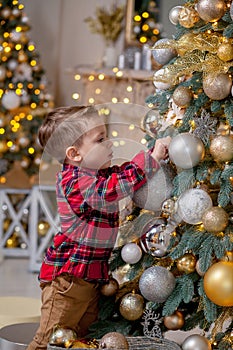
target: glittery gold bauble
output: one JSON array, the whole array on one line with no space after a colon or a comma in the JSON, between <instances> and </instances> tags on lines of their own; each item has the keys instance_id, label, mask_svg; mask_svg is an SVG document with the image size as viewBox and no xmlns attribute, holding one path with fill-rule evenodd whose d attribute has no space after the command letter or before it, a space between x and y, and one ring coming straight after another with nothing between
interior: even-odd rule
<instances>
[{"instance_id":1,"label":"glittery gold bauble","mask_svg":"<svg viewBox=\"0 0 233 350\"><path fill-rule=\"evenodd\" d=\"M167 316L164 317L164 321L163 321L166 328L168 328L170 330L177 330L182 328L184 324L184 316L182 312L177 310L171 315Z\"/></svg>"},{"instance_id":2,"label":"glittery gold bauble","mask_svg":"<svg viewBox=\"0 0 233 350\"><path fill-rule=\"evenodd\" d=\"M88 349L99 348L99 342L96 340L95 339L91 340L81 339L83 340L75 340L72 344L71 348L76 349Z\"/></svg>"},{"instance_id":3,"label":"glittery gold bauble","mask_svg":"<svg viewBox=\"0 0 233 350\"><path fill-rule=\"evenodd\" d=\"M129 349L129 345L127 340L125 336L122 334L118 332L111 332L107 333L101 338L100 343L100 348L102 349L106 348L111 349L122 349L127 350Z\"/></svg>"},{"instance_id":4,"label":"glittery gold bauble","mask_svg":"<svg viewBox=\"0 0 233 350\"><path fill-rule=\"evenodd\" d=\"M225 162L229 161L233 159L233 136L231 135L219 135L214 138L211 142L210 147L210 152L215 161L221 162Z\"/></svg>"},{"instance_id":5,"label":"glittery gold bauble","mask_svg":"<svg viewBox=\"0 0 233 350\"><path fill-rule=\"evenodd\" d=\"M202 19L207 22L214 22L219 20L225 13L226 9L226 5L224 0L199 0L196 6L196 9L201 19Z\"/></svg>"},{"instance_id":6,"label":"glittery gold bauble","mask_svg":"<svg viewBox=\"0 0 233 350\"><path fill-rule=\"evenodd\" d=\"M38 234L41 236L45 236L47 233L50 226L49 223L43 220L41 221L39 221L38 226Z\"/></svg>"},{"instance_id":7,"label":"glittery gold bauble","mask_svg":"<svg viewBox=\"0 0 233 350\"><path fill-rule=\"evenodd\" d=\"M204 276L204 290L207 296L211 301L217 305L222 306L233 306L233 262L220 261L214 264L209 268Z\"/></svg>"},{"instance_id":8,"label":"glittery gold bauble","mask_svg":"<svg viewBox=\"0 0 233 350\"><path fill-rule=\"evenodd\" d=\"M194 272L196 268L196 264L197 260L195 256L194 255L190 253L187 253L178 259L177 260L176 264L177 268L180 272L183 272L187 274Z\"/></svg>"},{"instance_id":9,"label":"glittery gold bauble","mask_svg":"<svg viewBox=\"0 0 233 350\"><path fill-rule=\"evenodd\" d=\"M213 206L205 211L203 214L202 219L203 224L206 231L213 233L218 233L222 231L227 227L228 223L228 215L226 211L222 208L217 206Z\"/></svg>"},{"instance_id":10,"label":"glittery gold bauble","mask_svg":"<svg viewBox=\"0 0 233 350\"><path fill-rule=\"evenodd\" d=\"M232 262L233 262L233 250L231 251L227 251L221 259L221 261Z\"/></svg>"},{"instance_id":11,"label":"glittery gold bauble","mask_svg":"<svg viewBox=\"0 0 233 350\"><path fill-rule=\"evenodd\" d=\"M217 56L222 60L225 62L230 61L233 59L233 47L232 43L228 42L227 42L219 45L217 52Z\"/></svg>"},{"instance_id":12,"label":"glittery gold bauble","mask_svg":"<svg viewBox=\"0 0 233 350\"><path fill-rule=\"evenodd\" d=\"M186 28L192 28L199 19L199 17L198 13L194 9L186 7L182 7L179 12L178 16L178 20L181 26L182 26Z\"/></svg>"},{"instance_id":13,"label":"glittery gold bauble","mask_svg":"<svg viewBox=\"0 0 233 350\"><path fill-rule=\"evenodd\" d=\"M77 338L77 334L71 329L67 328L57 327L54 331L50 337L49 342L50 345L60 346L62 347L69 348L72 344Z\"/></svg>"},{"instance_id":14,"label":"glittery gold bauble","mask_svg":"<svg viewBox=\"0 0 233 350\"><path fill-rule=\"evenodd\" d=\"M179 107L183 108L187 107L190 103L191 99L192 99L193 95L191 91L188 87L182 86L178 86L175 90L172 97L175 104Z\"/></svg>"},{"instance_id":15,"label":"glittery gold bauble","mask_svg":"<svg viewBox=\"0 0 233 350\"><path fill-rule=\"evenodd\" d=\"M225 98L230 94L232 85L232 81L228 74L222 73L218 74L210 73L203 79L203 89L205 93L210 99L217 100L221 100Z\"/></svg>"},{"instance_id":16,"label":"glittery gold bauble","mask_svg":"<svg viewBox=\"0 0 233 350\"><path fill-rule=\"evenodd\" d=\"M139 319L142 315L144 310L144 300L142 296L138 294L133 293L129 293L122 297L119 308L119 310L122 316L126 319L132 321Z\"/></svg>"},{"instance_id":17,"label":"glittery gold bauble","mask_svg":"<svg viewBox=\"0 0 233 350\"><path fill-rule=\"evenodd\" d=\"M107 296L111 296L115 295L119 288L119 284L118 284L117 280L111 277L109 280L109 282L103 285L100 290L102 295Z\"/></svg>"}]
</instances>

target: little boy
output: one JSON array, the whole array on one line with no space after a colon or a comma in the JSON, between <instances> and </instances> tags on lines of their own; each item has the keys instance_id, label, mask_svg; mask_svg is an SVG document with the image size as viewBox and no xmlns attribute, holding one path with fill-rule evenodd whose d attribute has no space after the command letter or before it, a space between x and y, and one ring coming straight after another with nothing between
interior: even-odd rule
<instances>
[{"instance_id":1,"label":"little boy","mask_svg":"<svg viewBox=\"0 0 233 350\"><path fill-rule=\"evenodd\" d=\"M55 236L52 244L48 249L41 267L39 278L42 291L42 301L40 325L32 341L26 350L46 350L49 339L56 325L73 329L79 337L85 336L90 325L97 319L98 313L99 285L107 282L109 278L108 261L116 240L119 223L119 201L134 194L159 167L159 161L167 157L167 149L170 142L170 137L157 140L153 151L141 152L134 157L132 161L124 163L120 166L110 166L113 155L112 148L112 143L107 137L107 132L103 117L99 115L97 110L90 106L71 106L58 108L50 112L45 119L39 131L39 141L46 152L60 161L63 165L63 169L57 174L56 189L58 211L60 216L60 231Z\"/></svg>"}]
</instances>

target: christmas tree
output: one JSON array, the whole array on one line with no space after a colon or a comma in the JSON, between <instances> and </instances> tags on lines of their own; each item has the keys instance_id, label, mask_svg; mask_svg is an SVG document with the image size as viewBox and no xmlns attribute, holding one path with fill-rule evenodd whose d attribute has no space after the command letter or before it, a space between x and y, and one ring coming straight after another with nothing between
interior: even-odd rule
<instances>
[{"instance_id":1,"label":"christmas tree","mask_svg":"<svg viewBox=\"0 0 233 350\"><path fill-rule=\"evenodd\" d=\"M169 135L172 139L169 149L169 159L146 185L135 194L133 211L122 221L119 232L119 246L114 250L110 264L113 277L108 285L102 287L102 294L99 321L91 327L91 334L100 337L107 332L116 331L132 336L141 335L160 337L168 330L191 330L198 326L205 335L192 335L184 340L181 349L231 349L233 342L233 145L233 112L232 83L233 61L233 2L228 0L188 0L181 6L173 7L169 13L169 19L175 26L175 34L172 39L162 39L157 41L152 48L153 59L161 66L153 75L155 91L146 101L151 108L142 121L142 127L146 133L149 147L153 146L156 139Z\"/></svg>"},{"instance_id":2,"label":"christmas tree","mask_svg":"<svg viewBox=\"0 0 233 350\"><path fill-rule=\"evenodd\" d=\"M39 168L41 153L41 149L37 140L37 132L44 116L53 105L52 97L47 91L47 81L45 77L45 73L42 67L39 54L34 44L29 35L30 26L28 18L24 11L24 5L16 0L2 0L0 3L1 27L0 32L0 105L0 183L7 186L5 173L11 169L16 161L24 169L29 176L37 173Z\"/></svg>"}]
</instances>

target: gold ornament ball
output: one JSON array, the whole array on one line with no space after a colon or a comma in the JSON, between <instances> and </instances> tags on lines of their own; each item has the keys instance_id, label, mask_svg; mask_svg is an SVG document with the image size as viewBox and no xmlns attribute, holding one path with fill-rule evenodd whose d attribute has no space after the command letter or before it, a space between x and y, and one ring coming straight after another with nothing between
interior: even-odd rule
<instances>
[{"instance_id":1,"label":"gold ornament ball","mask_svg":"<svg viewBox=\"0 0 233 350\"><path fill-rule=\"evenodd\" d=\"M228 42L220 44L217 51L217 55L221 60L225 62L230 61L233 59L233 47L232 43Z\"/></svg>"},{"instance_id":2,"label":"gold ornament ball","mask_svg":"<svg viewBox=\"0 0 233 350\"><path fill-rule=\"evenodd\" d=\"M196 9L198 13L201 18L202 19L207 22L213 22L217 21L225 14L226 10L226 5L224 0L199 0L196 6Z\"/></svg>"},{"instance_id":3,"label":"gold ornament ball","mask_svg":"<svg viewBox=\"0 0 233 350\"><path fill-rule=\"evenodd\" d=\"M178 259L177 260L176 264L177 268L180 272L183 272L187 274L194 272L196 268L196 264L197 260L195 256L191 253L187 253Z\"/></svg>"},{"instance_id":4,"label":"gold ornament ball","mask_svg":"<svg viewBox=\"0 0 233 350\"><path fill-rule=\"evenodd\" d=\"M144 309L144 300L142 296L138 294L132 293L127 293L122 299L120 303L119 310L122 316L126 319L132 321L137 320L142 316Z\"/></svg>"},{"instance_id":5,"label":"gold ornament ball","mask_svg":"<svg viewBox=\"0 0 233 350\"><path fill-rule=\"evenodd\" d=\"M3 141L0 141L0 153L3 153L7 151L8 149L8 148L7 144L5 140L1 140Z\"/></svg>"},{"instance_id":6,"label":"gold ornament ball","mask_svg":"<svg viewBox=\"0 0 233 350\"><path fill-rule=\"evenodd\" d=\"M233 250L231 251L226 251L224 255L221 259L221 261L232 262L233 262Z\"/></svg>"},{"instance_id":7,"label":"gold ornament ball","mask_svg":"<svg viewBox=\"0 0 233 350\"><path fill-rule=\"evenodd\" d=\"M228 307L233 306L233 262L220 261L214 264L209 268L204 276L204 290L208 298L215 304L220 306L224 306Z\"/></svg>"},{"instance_id":8,"label":"gold ornament ball","mask_svg":"<svg viewBox=\"0 0 233 350\"><path fill-rule=\"evenodd\" d=\"M118 332L110 332L108 333L107 333L101 338L99 346L102 349L108 348L109 349L122 349L127 350L129 349L129 345L127 340L126 337L122 334Z\"/></svg>"},{"instance_id":9,"label":"gold ornament ball","mask_svg":"<svg viewBox=\"0 0 233 350\"><path fill-rule=\"evenodd\" d=\"M203 78L203 89L205 93L210 99L217 100L221 100L225 98L230 94L232 85L232 81L228 74L222 73L217 74L213 73L209 73L206 77Z\"/></svg>"},{"instance_id":10,"label":"gold ornament ball","mask_svg":"<svg viewBox=\"0 0 233 350\"><path fill-rule=\"evenodd\" d=\"M77 336L76 332L69 328L57 327L53 332L50 337L49 339L49 343L50 345L61 346L67 348L69 348L72 344L77 338Z\"/></svg>"},{"instance_id":11,"label":"gold ornament ball","mask_svg":"<svg viewBox=\"0 0 233 350\"><path fill-rule=\"evenodd\" d=\"M109 282L103 285L100 290L102 295L107 296L112 296L116 294L119 288L119 284L118 284L117 280L111 277L109 280Z\"/></svg>"},{"instance_id":12,"label":"gold ornament ball","mask_svg":"<svg viewBox=\"0 0 233 350\"><path fill-rule=\"evenodd\" d=\"M203 225L206 230L207 231L213 233L218 233L222 231L224 231L228 224L228 213L222 208L217 206L213 206L205 211L202 217L202 221Z\"/></svg>"},{"instance_id":13,"label":"gold ornament ball","mask_svg":"<svg viewBox=\"0 0 233 350\"><path fill-rule=\"evenodd\" d=\"M175 104L179 107L183 108L187 107L190 103L192 99L193 95L191 90L187 87L183 86L178 86L175 90L172 97Z\"/></svg>"},{"instance_id":14,"label":"gold ornament ball","mask_svg":"<svg viewBox=\"0 0 233 350\"><path fill-rule=\"evenodd\" d=\"M182 7L180 11L179 10L178 19L180 25L186 28L192 28L199 19L199 17L198 13L194 9L186 7Z\"/></svg>"},{"instance_id":15,"label":"gold ornament ball","mask_svg":"<svg viewBox=\"0 0 233 350\"><path fill-rule=\"evenodd\" d=\"M40 221L38 224L38 233L40 236L44 236L46 235L48 231L50 226L48 222L44 221Z\"/></svg>"},{"instance_id":16,"label":"gold ornament ball","mask_svg":"<svg viewBox=\"0 0 233 350\"><path fill-rule=\"evenodd\" d=\"M182 328L184 324L184 316L182 312L177 310L171 315L167 316L164 317L164 323L165 327L169 329L170 330L177 330Z\"/></svg>"},{"instance_id":17,"label":"gold ornament ball","mask_svg":"<svg viewBox=\"0 0 233 350\"><path fill-rule=\"evenodd\" d=\"M225 162L229 161L233 159L233 136L231 135L221 135L217 136L211 141L210 146L210 152L215 161L221 162Z\"/></svg>"}]
</instances>

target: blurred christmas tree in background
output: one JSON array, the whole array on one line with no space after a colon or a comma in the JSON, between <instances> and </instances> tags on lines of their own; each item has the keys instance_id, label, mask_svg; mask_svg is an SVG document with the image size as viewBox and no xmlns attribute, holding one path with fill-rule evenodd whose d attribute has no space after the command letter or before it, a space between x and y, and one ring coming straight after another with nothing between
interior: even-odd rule
<instances>
[{"instance_id":1,"label":"blurred christmas tree in background","mask_svg":"<svg viewBox=\"0 0 233 350\"><path fill-rule=\"evenodd\" d=\"M0 183L7 186L5 173L10 170L17 161L26 172L30 176L37 173L40 162L41 150L37 140L37 132L43 118L49 109L53 107L53 101L51 96L47 90L47 82L44 71L41 65L39 53L36 49L35 45L29 36L30 27L28 18L24 11L24 5L16 0L2 0L0 3L1 26L0 31L0 135Z\"/></svg>"},{"instance_id":2,"label":"blurred christmas tree in background","mask_svg":"<svg viewBox=\"0 0 233 350\"><path fill-rule=\"evenodd\" d=\"M152 48L153 59L162 66L154 73L153 80L155 91L146 101L151 108L142 121L142 128L146 132L149 148L154 145L155 139L169 135L173 137L169 148L169 159L146 185L135 194L133 212L123 219L120 226L118 246L114 251L110 264L113 278L107 286L103 286L99 321L91 327L91 334L100 337L107 332L117 331L127 335L141 335L161 337L167 330L192 330L197 326L204 331L186 338L182 345L182 350L207 349L232 349L233 339L233 134L233 113L232 82L233 60L233 2L228 0L191 0L170 10L169 19L176 27L176 33L172 39L162 39L157 41Z\"/></svg>"}]
</instances>

